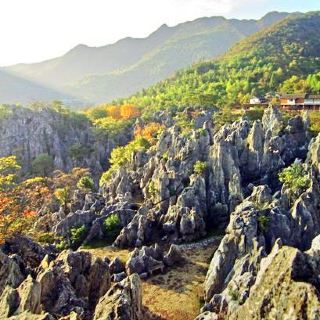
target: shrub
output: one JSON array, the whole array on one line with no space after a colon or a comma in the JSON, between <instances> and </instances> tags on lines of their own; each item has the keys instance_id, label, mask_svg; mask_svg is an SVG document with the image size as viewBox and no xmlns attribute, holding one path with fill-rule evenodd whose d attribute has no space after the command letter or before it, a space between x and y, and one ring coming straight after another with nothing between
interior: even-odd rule
<instances>
[{"instance_id":1,"label":"shrub","mask_svg":"<svg viewBox=\"0 0 320 320\"><path fill-rule=\"evenodd\" d=\"M73 249L77 249L82 243L85 239L87 232L87 228L83 225L81 226L76 226L71 228L70 231L70 236L71 248Z\"/></svg>"},{"instance_id":2,"label":"shrub","mask_svg":"<svg viewBox=\"0 0 320 320\"><path fill-rule=\"evenodd\" d=\"M19 164L18 166L17 160L15 156L11 156L7 157L4 157L0 158L0 191L8 190L8 189L13 187L17 178L17 173L21 168Z\"/></svg>"},{"instance_id":3,"label":"shrub","mask_svg":"<svg viewBox=\"0 0 320 320\"><path fill-rule=\"evenodd\" d=\"M207 166L206 162L198 161L194 164L193 171L196 175L202 175L205 171L207 167Z\"/></svg>"},{"instance_id":4,"label":"shrub","mask_svg":"<svg viewBox=\"0 0 320 320\"><path fill-rule=\"evenodd\" d=\"M66 207L69 201L70 201L71 195L70 188L68 187L64 187L66 188L57 188L54 193L54 194L56 198L59 202L61 205Z\"/></svg>"},{"instance_id":5,"label":"shrub","mask_svg":"<svg viewBox=\"0 0 320 320\"><path fill-rule=\"evenodd\" d=\"M263 116L264 112L264 108L259 107L255 107L248 110L246 110L245 115L248 119L250 121L252 121L261 120Z\"/></svg>"},{"instance_id":6,"label":"shrub","mask_svg":"<svg viewBox=\"0 0 320 320\"><path fill-rule=\"evenodd\" d=\"M263 215L261 215L257 218L258 222L258 223L260 230L264 232L267 231L268 225L271 219L270 217Z\"/></svg>"},{"instance_id":7,"label":"shrub","mask_svg":"<svg viewBox=\"0 0 320 320\"><path fill-rule=\"evenodd\" d=\"M229 289L229 294L232 300L235 301L239 301L240 297L240 294L238 290Z\"/></svg>"},{"instance_id":8,"label":"shrub","mask_svg":"<svg viewBox=\"0 0 320 320\"><path fill-rule=\"evenodd\" d=\"M167 151L163 153L162 158L163 160L167 161L169 158L169 152Z\"/></svg>"},{"instance_id":9,"label":"shrub","mask_svg":"<svg viewBox=\"0 0 320 320\"><path fill-rule=\"evenodd\" d=\"M0 104L0 120L5 119L11 114L12 114L12 110L11 110L9 105L2 104L1 106Z\"/></svg>"},{"instance_id":10,"label":"shrub","mask_svg":"<svg viewBox=\"0 0 320 320\"><path fill-rule=\"evenodd\" d=\"M56 248L60 251L61 251L65 250L69 248L68 244L63 240L61 241L60 242L56 244Z\"/></svg>"},{"instance_id":11,"label":"shrub","mask_svg":"<svg viewBox=\"0 0 320 320\"><path fill-rule=\"evenodd\" d=\"M207 130L203 128L200 128L197 130L201 136L206 136L207 134Z\"/></svg>"},{"instance_id":12,"label":"shrub","mask_svg":"<svg viewBox=\"0 0 320 320\"><path fill-rule=\"evenodd\" d=\"M95 128L96 126L95 133L97 137L98 137L102 135L108 135L112 137L114 137L120 134L128 127L131 122L121 119L117 120L112 117L108 116L108 117L98 119L94 122Z\"/></svg>"},{"instance_id":13,"label":"shrub","mask_svg":"<svg viewBox=\"0 0 320 320\"><path fill-rule=\"evenodd\" d=\"M85 191L91 191L94 187L94 182L92 178L88 176L81 177L77 184L77 187L82 190Z\"/></svg>"},{"instance_id":14,"label":"shrub","mask_svg":"<svg viewBox=\"0 0 320 320\"><path fill-rule=\"evenodd\" d=\"M36 240L43 244L52 244L54 243L56 239L55 238L55 234L51 232L43 232L36 235Z\"/></svg>"},{"instance_id":15,"label":"shrub","mask_svg":"<svg viewBox=\"0 0 320 320\"><path fill-rule=\"evenodd\" d=\"M113 242L119 234L122 228L120 220L117 214L113 214L106 218L106 219L104 222L105 235L107 239L111 242Z\"/></svg>"},{"instance_id":16,"label":"shrub","mask_svg":"<svg viewBox=\"0 0 320 320\"><path fill-rule=\"evenodd\" d=\"M130 104L123 104L125 105L121 105L120 110L120 114L123 119L133 119L139 117L141 113L138 107L135 106Z\"/></svg>"},{"instance_id":17,"label":"shrub","mask_svg":"<svg viewBox=\"0 0 320 320\"><path fill-rule=\"evenodd\" d=\"M138 126L135 131L135 136L138 137L142 137L146 139L152 144L154 144L156 141L158 137L164 129L164 126L160 124L155 122L152 122L143 127Z\"/></svg>"},{"instance_id":18,"label":"shrub","mask_svg":"<svg viewBox=\"0 0 320 320\"><path fill-rule=\"evenodd\" d=\"M229 107L224 107L219 110L219 112L215 112L213 115L213 121L215 125L215 128L218 129L222 127L223 125L232 123L240 119L240 118L243 114L243 110Z\"/></svg>"},{"instance_id":19,"label":"shrub","mask_svg":"<svg viewBox=\"0 0 320 320\"><path fill-rule=\"evenodd\" d=\"M176 124L181 128L181 131L182 135L186 136L190 135L192 131L194 128L194 119L192 119L192 115L181 112L178 112L174 119L175 119Z\"/></svg>"},{"instance_id":20,"label":"shrub","mask_svg":"<svg viewBox=\"0 0 320 320\"><path fill-rule=\"evenodd\" d=\"M89 156L93 149L80 143L74 143L69 149L69 155L75 160L80 161Z\"/></svg>"},{"instance_id":21,"label":"shrub","mask_svg":"<svg viewBox=\"0 0 320 320\"><path fill-rule=\"evenodd\" d=\"M309 113L310 121L310 129L313 134L316 135L320 133L320 112L318 112L314 111L316 112L311 112Z\"/></svg>"},{"instance_id":22,"label":"shrub","mask_svg":"<svg viewBox=\"0 0 320 320\"><path fill-rule=\"evenodd\" d=\"M31 169L33 174L44 177L49 175L52 172L54 163L53 162L53 157L46 153L42 153L44 154L41 154L34 159L31 164Z\"/></svg>"},{"instance_id":23,"label":"shrub","mask_svg":"<svg viewBox=\"0 0 320 320\"><path fill-rule=\"evenodd\" d=\"M118 147L112 150L109 162L110 162L111 166L101 177L100 182L100 186L104 186L109 180L114 172L116 172L119 168L127 163L129 163L134 153L138 151L145 151L150 148L150 144L148 140L142 137L138 137L132 141L124 147Z\"/></svg>"},{"instance_id":24,"label":"shrub","mask_svg":"<svg viewBox=\"0 0 320 320\"><path fill-rule=\"evenodd\" d=\"M295 163L290 166L286 168L283 169L279 174L279 178L280 182L284 183L285 186L296 195L300 194L306 190L310 184L310 179L307 172L306 171L301 163Z\"/></svg>"},{"instance_id":25,"label":"shrub","mask_svg":"<svg viewBox=\"0 0 320 320\"><path fill-rule=\"evenodd\" d=\"M148 185L147 187L147 191L148 193L151 197L155 197L156 196L158 191L156 185L155 181L153 180L151 180Z\"/></svg>"}]
</instances>

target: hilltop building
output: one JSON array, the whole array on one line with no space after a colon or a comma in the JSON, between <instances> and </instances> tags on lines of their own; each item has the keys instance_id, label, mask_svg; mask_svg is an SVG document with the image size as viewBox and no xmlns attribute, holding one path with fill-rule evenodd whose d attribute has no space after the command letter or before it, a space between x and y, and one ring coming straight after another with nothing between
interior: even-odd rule
<instances>
[{"instance_id":1,"label":"hilltop building","mask_svg":"<svg viewBox=\"0 0 320 320\"><path fill-rule=\"evenodd\" d=\"M282 108L292 110L320 110L320 95L304 94L282 94L280 98L280 104Z\"/></svg>"},{"instance_id":2,"label":"hilltop building","mask_svg":"<svg viewBox=\"0 0 320 320\"><path fill-rule=\"evenodd\" d=\"M267 103L267 99L266 98L261 96L258 97L254 96L256 97L252 97L250 100L250 105L259 105Z\"/></svg>"}]
</instances>

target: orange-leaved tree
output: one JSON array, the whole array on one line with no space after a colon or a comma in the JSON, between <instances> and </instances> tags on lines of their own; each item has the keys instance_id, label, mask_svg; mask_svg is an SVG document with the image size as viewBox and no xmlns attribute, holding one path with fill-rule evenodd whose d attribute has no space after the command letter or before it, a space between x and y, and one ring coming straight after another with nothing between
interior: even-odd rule
<instances>
[{"instance_id":1,"label":"orange-leaved tree","mask_svg":"<svg viewBox=\"0 0 320 320\"><path fill-rule=\"evenodd\" d=\"M155 143L159 134L164 130L165 126L155 122L152 122L143 127L140 126L136 127L135 132L135 137L142 137L148 140L151 144Z\"/></svg>"},{"instance_id":2,"label":"orange-leaved tree","mask_svg":"<svg viewBox=\"0 0 320 320\"><path fill-rule=\"evenodd\" d=\"M120 113L121 117L122 118L126 120L133 119L139 117L141 113L138 107L130 104L123 104L125 105L121 105L120 109Z\"/></svg>"},{"instance_id":3,"label":"orange-leaved tree","mask_svg":"<svg viewBox=\"0 0 320 320\"><path fill-rule=\"evenodd\" d=\"M0 158L0 243L4 241L6 238L18 233L28 233L31 229L35 221L38 211L40 210L46 205L50 203L52 197L50 187L47 178L40 178L40 177L29 179L19 183L18 178L20 167L15 156Z\"/></svg>"}]
</instances>

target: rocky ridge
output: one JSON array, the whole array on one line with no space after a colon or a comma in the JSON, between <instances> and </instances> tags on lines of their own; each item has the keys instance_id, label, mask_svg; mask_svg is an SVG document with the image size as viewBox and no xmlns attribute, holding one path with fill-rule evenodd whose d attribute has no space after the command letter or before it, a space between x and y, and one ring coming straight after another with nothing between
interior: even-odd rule
<instances>
[{"instance_id":1,"label":"rocky ridge","mask_svg":"<svg viewBox=\"0 0 320 320\"><path fill-rule=\"evenodd\" d=\"M310 179L308 188L304 191L293 201L290 195L293 191L283 186L279 192L273 194L267 185L256 186L251 195L238 205L230 217L230 221L223 239L211 262L205 283L206 303L203 309L203 314L197 319L218 319L223 318L242 319L245 315L253 319L272 319L276 313L279 318L287 316L291 319L318 319L320 314L319 287L319 236L320 207L319 198L320 194L319 184L320 180L319 171L319 136L311 141L308 154L304 165L308 172Z\"/></svg>"},{"instance_id":2,"label":"rocky ridge","mask_svg":"<svg viewBox=\"0 0 320 320\"><path fill-rule=\"evenodd\" d=\"M24 173L28 172L32 166L32 161L40 155L46 154L52 157L53 165L52 169L58 169L67 172L76 167L81 167L90 168L93 174L100 174L106 166L108 159L113 148L120 144L125 144L130 138L130 134L117 137L118 138L109 138L102 142L98 138L94 133L93 127L87 119L78 114L59 112L50 107L42 107L38 110L13 105L11 106L6 106L6 115L0 118L0 157L12 155L16 155L23 168Z\"/></svg>"},{"instance_id":3,"label":"rocky ridge","mask_svg":"<svg viewBox=\"0 0 320 320\"><path fill-rule=\"evenodd\" d=\"M227 223L230 214L252 191L255 185L267 185L273 190L279 190L280 186L277 177L279 170L298 159L305 159L311 137L307 130L308 121L297 115L286 123L277 109L272 108L266 111L262 120L251 123L246 119L224 126L218 132L214 127L211 112L200 112L194 121L194 129L185 134L169 115L165 115L167 129L162 133L156 146L147 151L139 151L134 154L130 163L116 171L103 187L103 197L87 199L84 208L65 217L57 214L53 226L53 230L64 235L70 227L83 224L90 229L88 241L95 235L101 235L101 224L110 215L115 214L119 216L123 229L114 244L120 247L132 247L146 245L159 241L182 242L195 240L205 236L208 228L220 227ZM203 166L200 171L195 169L199 164Z\"/></svg>"},{"instance_id":4,"label":"rocky ridge","mask_svg":"<svg viewBox=\"0 0 320 320\"><path fill-rule=\"evenodd\" d=\"M0 254L0 272L1 276L0 289L0 318L5 319L83 319L119 319L142 319L142 310L140 278L135 274L116 283L111 283L110 269L113 264L106 259L94 258L90 253L80 252L64 251L58 254L51 248L44 249L27 238L14 238L12 243L6 243ZM27 242L30 246L28 248L23 245Z\"/></svg>"}]
</instances>

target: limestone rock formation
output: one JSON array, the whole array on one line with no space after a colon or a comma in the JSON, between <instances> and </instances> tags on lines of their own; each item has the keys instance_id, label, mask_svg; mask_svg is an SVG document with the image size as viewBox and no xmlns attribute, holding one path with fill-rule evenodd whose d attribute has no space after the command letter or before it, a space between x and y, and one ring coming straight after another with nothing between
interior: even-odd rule
<instances>
[{"instance_id":1,"label":"limestone rock formation","mask_svg":"<svg viewBox=\"0 0 320 320\"><path fill-rule=\"evenodd\" d=\"M101 297L107 292L111 285L110 280L109 266L107 262L99 258L93 258L90 253L82 252L63 251L57 258L48 259L48 255L37 265L27 267L28 259L31 255L32 250L35 250L34 255L38 253L36 244L29 240L31 246L25 260L17 254L9 256L0 251L1 267L1 271L0 294L1 298L0 309L0 317L5 318L13 317L19 319L52 319L56 317L64 317L74 314L76 319L91 319L93 315L94 309ZM16 261L20 261L19 265Z\"/></svg>"},{"instance_id":2,"label":"limestone rock formation","mask_svg":"<svg viewBox=\"0 0 320 320\"><path fill-rule=\"evenodd\" d=\"M134 274L129 277L118 283L115 283L105 295L100 299L98 304L95 310L94 320L103 320L107 319L122 320L142 320L142 296L140 279L137 274Z\"/></svg>"},{"instance_id":3,"label":"limestone rock formation","mask_svg":"<svg viewBox=\"0 0 320 320\"><path fill-rule=\"evenodd\" d=\"M251 195L239 204L231 215L229 224L224 237L210 264L205 283L206 303L198 319L214 319L218 318L243 319L245 315L253 319L261 319L263 313L263 318L270 319L274 318L275 312L280 318L288 316L292 319L317 319L319 315L319 270L318 241L320 212L319 197L319 174L317 169L319 158L317 146L319 142L318 137L310 144L310 150L304 165L309 171L309 186L296 197L294 201L287 201L291 191L284 187L276 195L272 195L272 190L266 185L254 187ZM306 254L302 252L312 247Z\"/></svg>"},{"instance_id":4,"label":"limestone rock formation","mask_svg":"<svg viewBox=\"0 0 320 320\"><path fill-rule=\"evenodd\" d=\"M127 143L131 136L130 132L115 138L109 138L103 144L96 139L91 125L88 120L77 115L74 116L59 112L49 107L43 107L38 110L15 106L7 106L7 116L0 120L0 134L2 138L0 144L0 157L4 157L10 155L17 155L21 161L24 173L31 169L32 161L42 154L47 154L52 157L54 169L69 171L74 167L87 167L91 168L93 173L101 173L102 169L106 164L106 159L108 159L113 148L118 145ZM77 147L85 156L80 156L71 150L77 150Z\"/></svg>"},{"instance_id":5,"label":"limestone rock formation","mask_svg":"<svg viewBox=\"0 0 320 320\"><path fill-rule=\"evenodd\" d=\"M137 153L129 164L117 171L103 189L105 198L112 203L116 203L125 198L133 200L135 195L143 195L143 204L132 220L122 231L115 243L119 247L137 246L156 241L162 238L172 242L191 241L205 236L207 225L220 226L227 222L229 216L250 192L250 185L268 185L273 189L280 188L276 178L279 170L293 162L296 158L305 159L311 137L307 129L307 120L297 115L286 123L277 109L270 107L265 113L262 121L256 121L252 124L246 119L224 126L217 131L209 117L205 117L202 128L193 129L187 139L181 132L181 128L175 124L163 131L155 148L151 151ZM203 163L203 172L194 172L197 162Z\"/></svg>"},{"instance_id":6,"label":"limestone rock formation","mask_svg":"<svg viewBox=\"0 0 320 320\"><path fill-rule=\"evenodd\" d=\"M141 278L145 278L151 275L155 272L163 272L166 267L171 267L174 265L181 265L186 260L177 245L171 245L167 253L164 253L162 249L156 244L153 246L148 247L144 246L140 249L137 248L132 251L126 264L126 270L128 275L136 273L139 274Z\"/></svg>"}]
</instances>

